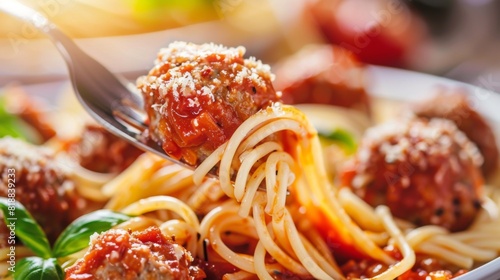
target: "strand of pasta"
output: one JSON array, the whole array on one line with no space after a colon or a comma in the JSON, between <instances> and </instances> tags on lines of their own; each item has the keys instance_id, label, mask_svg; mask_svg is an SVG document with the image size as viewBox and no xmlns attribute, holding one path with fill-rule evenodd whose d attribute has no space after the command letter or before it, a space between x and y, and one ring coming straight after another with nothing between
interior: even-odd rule
<instances>
[{"instance_id":1,"label":"strand of pasta","mask_svg":"<svg viewBox=\"0 0 500 280\"><path fill-rule=\"evenodd\" d=\"M455 252L444 247L440 246L436 244L431 241L434 237L439 235L448 234L447 230L441 227L432 225L427 225L429 226L425 226L413 229L407 233L406 237L409 244L413 248L419 252L438 257L445 255L448 262L464 267L472 265L472 259L464 256L459 255Z\"/></svg>"},{"instance_id":2,"label":"strand of pasta","mask_svg":"<svg viewBox=\"0 0 500 280\"><path fill-rule=\"evenodd\" d=\"M311 244L307 238L300 234L300 238L305 248L308 253L318 264L323 271L324 271L333 278L336 279L345 279L336 263L332 263L326 258Z\"/></svg>"},{"instance_id":3,"label":"strand of pasta","mask_svg":"<svg viewBox=\"0 0 500 280\"><path fill-rule=\"evenodd\" d=\"M333 267L337 271L341 271L341 270L337 263L328 246L325 241L315 229L308 220L298 222L300 232L307 238L303 238L303 242L312 244L306 246L312 246L312 248L315 248L325 261Z\"/></svg>"},{"instance_id":4,"label":"strand of pasta","mask_svg":"<svg viewBox=\"0 0 500 280\"><path fill-rule=\"evenodd\" d=\"M222 233L225 232L239 233L254 239L258 238L254 228L255 228L252 218L246 218L242 219L237 213L233 207L224 207L224 206L217 210L219 213L210 217L210 224L206 226L210 229L207 236L212 249L220 256L221 256L234 266L251 273L255 273L253 262L253 256L234 252L228 247L222 239Z\"/></svg>"},{"instance_id":5,"label":"strand of pasta","mask_svg":"<svg viewBox=\"0 0 500 280\"><path fill-rule=\"evenodd\" d=\"M189 252L196 252L197 246L197 233L194 227L190 224L184 221L177 220L169 220L162 223L159 227L162 232L165 236L173 237L175 238L175 242L182 245L186 244L185 247Z\"/></svg>"},{"instance_id":6,"label":"strand of pasta","mask_svg":"<svg viewBox=\"0 0 500 280\"><path fill-rule=\"evenodd\" d=\"M142 198L144 186L155 171L163 165L165 161L156 156L151 155L146 153L142 155L130 166L123 172L119 174L116 178L105 184L102 188L103 193L112 197L108 202L105 207L106 208L114 210L118 210L133 202ZM125 191L119 191L121 190L127 190Z\"/></svg>"},{"instance_id":7,"label":"strand of pasta","mask_svg":"<svg viewBox=\"0 0 500 280\"><path fill-rule=\"evenodd\" d=\"M488 261L494 258L499 254L493 250L489 250L477 248L454 239L449 236L438 235L431 237L431 241L435 244L439 246L446 247L453 250L462 255L470 257L475 260L483 262Z\"/></svg>"},{"instance_id":8,"label":"strand of pasta","mask_svg":"<svg viewBox=\"0 0 500 280\"><path fill-rule=\"evenodd\" d=\"M202 205L208 202L215 202L222 198L224 194L221 189L219 183L214 179L208 178L198 187L197 185L197 190L185 201L193 210L199 212Z\"/></svg>"},{"instance_id":9,"label":"strand of pasta","mask_svg":"<svg viewBox=\"0 0 500 280\"><path fill-rule=\"evenodd\" d=\"M435 256L447 262L464 268L471 268L474 262L472 258L464 256L455 252L455 251L449 249L445 247L439 246L431 242L425 242L419 245L416 248L419 252L430 255Z\"/></svg>"},{"instance_id":10,"label":"strand of pasta","mask_svg":"<svg viewBox=\"0 0 500 280\"><path fill-rule=\"evenodd\" d=\"M152 179L157 179L150 183L147 188L143 191L142 195L146 197L149 196L153 196L163 194L169 195L179 191L184 190L193 185L192 176L192 171L184 168L175 172L169 173L157 174L163 170L161 169L154 173ZM166 171L171 171L170 169Z\"/></svg>"},{"instance_id":11,"label":"strand of pasta","mask_svg":"<svg viewBox=\"0 0 500 280\"><path fill-rule=\"evenodd\" d=\"M159 225L160 229L168 236L173 236L180 239L179 244L184 245L191 252L196 252L198 244L197 239L197 232L199 232L200 226L199 221L196 215L188 205L176 198L168 196L154 196L139 200L129 205L125 208L121 210L122 213L135 216L158 210L168 210L173 212L180 216L184 221L173 220L167 221Z\"/></svg>"},{"instance_id":12,"label":"strand of pasta","mask_svg":"<svg viewBox=\"0 0 500 280\"><path fill-rule=\"evenodd\" d=\"M395 264L389 269L378 275L372 278L373 280L382 279L395 279L402 274L407 271L411 269L415 263L416 256L414 251L408 243L404 236L400 230L397 226L387 206L378 206L375 210L384 225L384 227L396 244L403 255L403 259Z\"/></svg>"},{"instance_id":13,"label":"strand of pasta","mask_svg":"<svg viewBox=\"0 0 500 280\"><path fill-rule=\"evenodd\" d=\"M254 254L254 265L256 273L259 279L264 280L274 280L274 279L267 270L265 261L266 251L262 242L263 241L259 241L255 249Z\"/></svg>"},{"instance_id":14,"label":"strand of pasta","mask_svg":"<svg viewBox=\"0 0 500 280\"><path fill-rule=\"evenodd\" d=\"M271 220L271 225L279 245L289 254L293 254L293 250L289 240L286 234L284 220L283 218L285 213L286 194L288 187L291 183L289 176L291 174L289 165L293 165L293 161L288 153L280 152L276 152L271 154L266 162L266 169L267 202L264 211L273 218ZM272 178L273 180L267 180L268 178ZM270 195L270 190L273 195Z\"/></svg>"},{"instance_id":15,"label":"strand of pasta","mask_svg":"<svg viewBox=\"0 0 500 280\"><path fill-rule=\"evenodd\" d=\"M109 195L103 193L102 186L112 180L116 175L112 173L108 174L99 173L88 170L82 167L78 164L71 164L71 169L72 171L69 176L75 183L76 188L79 194L88 199L99 202L103 202L109 199Z\"/></svg>"},{"instance_id":16,"label":"strand of pasta","mask_svg":"<svg viewBox=\"0 0 500 280\"><path fill-rule=\"evenodd\" d=\"M252 207L253 202L257 193L258 188L263 180L265 179L266 173L266 165L262 164L256 169L250 178L247 183L247 191L243 197L238 214L242 217L247 217L249 214Z\"/></svg>"},{"instance_id":17,"label":"strand of pasta","mask_svg":"<svg viewBox=\"0 0 500 280\"><path fill-rule=\"evenodd\" d=\"M275 239L274 232L269 229L265 221L265 214L264 207L263 203L265 200L264 194L259 194L257 199L253 206L253 216L255 223L256 228L259 238L259 242L271 256L287 269L292 272L298 275L308 275L309 273L305 267L294 258L290 256L281 248L276 244Z\"/></svg>"},{"instance_id":18,"label":"strand of pasta","mask_svg":"<svg viewBox=\"0 0 500 280\"><path fill-rule=\"evenodd\" d=\"M221 161L222 156L227 146L227 142L220 146L214 151L206 158L200 164L195 170L193 176L193 181L196 185L200 185L204 179L217 164L217 163ZM225 193L227 192L223 189Z\"/></svg>"},{"instance_id":19,"label":"strand of pasta","mask_svg":"<svg viewBox=\"0 0 500 280\"><path fill-rule=\"evenodd\" d=\"M492 249L498 251L496 252L500 252L500 240L498 240L498 235L494 236L491 235L487 237L487 238L475 240L468 242L469 245L484 249Z\"/></svg>"},{"instance_id":20,"label":"strand of pasta","mask_svg":"<svg viewBox=\"0 0 500 280\"><path fill-rule=\"evenodd\" d=\"M491 231L476 230L472 231L469 231L459 232L451 234L452 237L457 240L464 242L471 243L476 241L487 240L494 240L494 238L498 237L499 233L500 232Z\"/></svg>"},{"instance_id":21,"label":"strand of pasta","mask_svg":"<svg viewBox=\"0 0 500 280\"><path fill-rule=\"evenodd\" d=\"M143 192L145 196L152 196L162 194L170 194L183 189L193 184L192 179L192 175L193 171L179 165L165 162L164 166L155 171L149 179L148 185L147 189Z\"/></svg>"},{"instance_id":22,"label":"strand of pasta","mask_svg":"<svg viewBox=\"0 0 500 280\"><path fill-rule=\"evenodd\" d=\"M117 176L110 182L103 187L103 193L110 196L116 193L123 185L133 181L134 182L139 182L145 178L150 177L151 173L157 170L157 168L153 168L163 163L164 161L159 159L159 158L148 153L144 153L146 154L141 155L125 170ZM148 171L149 169L150 173L144 173L144 171Z\"/></svg>"},{"instance_id":23,"label":"strand of pasta","mask_svg":"<svg viewBox=\"0 0 500 280\"><path fill-rule=\"evenodd\" d=\"M103 194L102 189L100 188L82 184L77 182L75 185L78 194L87 199L97 202L105 202L109 200L109 196Z\"/></svg>"},{"instance_id":24,"label":"strand of pasta","mask_svg":"<svg viewBox=\"0 0 500 280\"><path fill-rule=\"evenodd\" d=\"M373 252L372 256L378 259L380 259L388 263L392 263L394 260L385 254L370 240L364 236L360 230L355 230L356 236L355 240L364 245L369 244L372 250L368 250L368 252ZM307 177L311 177L320 178L320 183L315 182L309 185L318 186L319 188L324 187L321 189L316 193L320 193L319 197L322 197L324 192L328 193L328 190L325 191L325 186L328 186L330 184L325 184L327 181L325 172L319 172L304 172ZM348 222L351 219L346 215L342 215L344 214L341 208L337 206L331 211L336 214L340 214L345 222L347 221L347 224L353 224ZM305 122L305 117L298 114L292 111L286 113L290 113L292 118L299 119ZM316 163L312 165L320 169L322 169L322 162L317 156L312 160ZM310 153L305 153L311 155L319 155L319 151L317 150ZM317 138L312 137L307 137L313 139L312 140L313 147ZM265 138L265 135L258 138L256 138L255 142ZM296 134L308 134L302 131L302 133L295 131ZM304 144L306 141L300 141L301 145L308 146ZM283 125L283 128L289 126L289 124ZM289 106L284 108L290 110ZM250 137L247 139L254 139L254 137ZM308 130L315 130L309 127ZM295 126L298 128L301 126ZM308 197L305 194L304 197ZM308 190L305 191L307 194Z\"/></svg>"},{"instance_id":25,"label":"strand of pasta","mask_svg":"<svg viewBox=\"0 0 500 280\"><path fill-rule=\"evenodd\" d=\"M245 271L255 274L255 270L254 266L253 257L249 255L240 253L236 253L227 246L222 239L221 234L223 231L240 226L241 218L236 216L221 221L211 229L209 236L210 244L213 249L219 256L223 256L226 261L238 268Z\"/></svg>"},{"instance_id":26,"label":"strand of pasta","mask_svg":"<svg viewBox=\"0 0 500 280\"><path fill-rule=\"evenodd\" d=\"M426 225L428 226L424 226L413 229L406 234L406 238L411 247L415 248L420 244L432 238L433 236L446 234L450 233L444 228L439 226L431 225Z\"/></svg>"},{"instance_id":27,"label":"strand of pasta","mask_svg":"<svg viewBox=\"0 0 500 280\"><path fill-rule=\"evenodd\" d=\"M239 203L242 200L246 190L246 185L249 175L249 174L257 161L263 158L268 154L274 151L281 150L281 145L275 142L266 142L253 149L240 157L242 157L242 163L237 174L236 179L234 184L235 188L234 194L236 199Z\"/></svg>"},{"instance_id":28,"label":"strand of pasta","mask_svg":"<svg viewBox=\"0 0 500 280\"><path fill-rule=\"evenodd\" d=\"M463 268L468 269L472 267L474 261L484 262L492 259L496 257L500 248L494 246L497 239L497 235L476 230L481 227L479 223L475 229L470 229L467 231L451 234L445 229L441 227L429 225L413 229L406 236L408 242L417 252L424 252L432 256L440 257L446 253L446 260ZM478 240L479 237L484 246L478 246L474 244L474 240Z\"/></svg>"},{"instance_id":29,"label":"strand of pasta","mask_svg":"<svg viewBox=\"0 0 500 280\"><path fill-rule=\"evenodd\" d=\"M285 152L275 152L270 154L266 162L266 178L267 198L267 202L265 211L270 215L276 214L283 215L280 213L285 207L288 187L294 182L294 176L291 170L294 169L295 164L291 156Z\"/></svg>"},{"instance_id":30,"label":"strand of pasta","mask_svg":"<svg viewBox=\"0 0 500 280\"><path fill-rule=\"evenodd\" d=\"M352 239L360 250L373 258L381 261L387 264L392 264L396 261L388 255L369 238L358 225L355 224L342 207L336 196L336 192L330 184L324 169L323 165L322 157L313 155L321 155L321 150L319 140L316 136L309 141L308 152L299 153L302 158L298 161L302 162L303 173L307 181L312 194L313 192L317 196L310 199L320 205L321 209L334 224L338 228L338 232L344 235L344 238ZM302 198L308 194L301 193L299 198Z\"/></svg>"},{"instance_id":31,"label":"strand of pasta","mask_svg":"<svg viewBox=\"0 0 500 280\"><path fill-rule=\"evenodd\" d=\"M251 137L248 137L243 140L236 151L237 156L238 155L251 148L254 147L263 140L276 133L282 131L291 131L296 133L300 133L305 131L305 129L299 121L292 119L281 118L279 122L270 120L269 123L263 123L261 127L254 131L250 133ZM269 141L275 141L274 139Z\"/></svg>"},{"instance_id":32,"label":"strand of pasta","mask_svg":"<svg viewBox=\"0 0 500 280\"><path fill-rule=\"evenodd\" d=\"M342 278L341 274L333 269L337 273L331 276L321 268L321 267L315 260L308 252L301 240L300 236L293 220L289 212L285 209L284 219L286 232L290 240L290 244L292 248L302 264L304 265L311 275L317 279L327 279Z\"/></svg>"},{"instance_id":33,"label":"strand of pasta","mask_svg":"<svg viewBox=\"0 0 500 280\"><path fill-rule=\"evenodd\" d=\"M126 230L137 231L145 229L151 226L158 226L161 222L156 219L151 218L143 216L136 216L138 217L133 217L127 221L126 221L115 226L115 228L124 229Z\"/></svg>"},{"instance_id":34,"label":"strand of pasta","mask_svg":"<svg viewBox=\"0 0 500 280\"><path fill-rule=\"evenodd\" d=\"M356 195L348 188L339 188L338 194L338 198L343 208L350 217L366 230L370 230L372 231L379 232L384 228L380 220L374 212L372 207Z\"/></svg>"},{"instance_id":35,"label":"strand of pasta","mask_svg":"<svg viewBox=\"0 0 500 280\"><path fill-rule=\"evenodd\" d=\"M373 242L379 246L381 247L385 246L388 242L390 238L390 236L385 232L377 232L365 231L365 233L368 237Z\"/></svg>"},{"instance_id":36,"label":"strand of pasta","mask_svg":"<svg viewBox=\"0 0 500 280\"><path fill-rule=\"evenodd\" d=\"M500 229L499 224L500 224L500 220L495 221L497 222L486 222L479 225L471 229L469 229L470 231L481 232L481 231L486 232L496 233L496 234L500 233Z\"/></svg>"},{"instance_id":37,"label":"strand of pasta","mask_svg":"<svg viewBox=\"0 0 500 280\"><path fill-rule=\"evenodd\" d=\"M283 268L280 264L266 264L265 260L266 252L263 244L259 241L255 249L254 256L254 264L257 275L259 279L264 280L274 280L273 274L278 277L281 275Z\"/></svg>"},{"instance_id":38,"label":"strand of pasta","mask_svg":"<svg viewBox=\"0 0 500 280\"><path fill-rule=\"evenodd\" d=\"M210 234L211 228L218 220L222 220L233 215L238 212L238 205L230 200L226 202L215 208L204 216L200 223L199 232L198 248L197 255L202 259L206 259L205 252L203 251L204 245L203 244Z\"/></svg>"},{"instance_id":39,"label":"strand of pasta","mask_svg":"<svg viewBox=\"0 0 500 280\"><path fill-rule=\"evenodd\" d=\"M174 212L177 214L185 221L194 228L197 233L200 228L199 220L196 215L188 205L176 198L168 196L155 196L142 199L129 205L125 208L121 210L122 213L135 216L141 215L145 213L150 212L157 210L169 210Z\"/></svg>"}]
</instances>

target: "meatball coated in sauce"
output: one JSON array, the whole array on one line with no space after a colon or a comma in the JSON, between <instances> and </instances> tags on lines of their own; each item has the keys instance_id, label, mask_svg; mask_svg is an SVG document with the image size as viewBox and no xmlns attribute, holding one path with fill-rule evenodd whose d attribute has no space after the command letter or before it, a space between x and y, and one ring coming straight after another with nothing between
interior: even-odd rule
<instances>
[{"instance_id":1,"label":"meatball coated in sauce","mask_svg":"<svg viewBox=\"0 0 500 280\"><path fill-rule=\"evenodd\" d=\"M9 192L8 185L10 170L15 173L15 197L33 216L47 234L49 241L53 242L67 225L80 216L95 209L99 206L83 198L78 194L75 183L70 177L70 172L65 165L56 159L52 151L39 146L35 146L14 138L1 138L0 143L0 196L8 197Z\"/></svg>"},{"instance_id":2,"label":"meatball coated in sauce","mask_svg":"<svg viewBox=\"0 0 500 280\"><path fill-rule=\"evenodd\" d=\"M82 167L96 172L105 173L114 173L121 172L133 163L143 152L131 144L115 136L100 126L93 124L88 124L85 127L80 138L68 144L68 153L78 161Z\"/></svg>"},{"instance_id":3,"label":"meatball coated in sauce","mask_svg":"<svg viewBox=\"0 0 500 280\"><path fill-rule=\"evenodd\" d=\"M282 98L284 103L291 104L302 104L307 103L328 104L357 110L366 114L370 114L370 100L368 95L364 89L364 75L363 64L359 62L351 52L338 46L328 45L320 45L307 47L293 56L278 64L276 71L276 79L275 83L276 90L282 91Z\"/></svg>"},{"instance_id":4,"label":"meatball coated in sauce","mask_svg":"<svg viewBox=\"0 0 500 280\"><path fill-rule=\"evenodd\" d=\"M396 217L408 220L419 226L426 225L440 225L452 231L458 231L466 229L474 219L481 206L483 178L479 168L482 162L482 158L476 146L450 121L442 119L423 120L419 119L410 119L389 122L369 129L361 143L354 160L346 166L341 175L341 183L352 188L353 192L373 206L384 204L388 206Z\"/></svg>"},{"instance_id":5,"label":"meatball coated in sauce","mask_svg":"<svg viewBox=\"0 0 500 280\"><path fill-rule=\"evenodd\" d=\"M414 104L412 108L414 112L418 117L427 118L445 118L454 122L460 130L464 132L470 140L476 144L484 159L484 162L481 168L485 176L491 175L498 169L499 156L499 152L493 130L482 116L472 108L465 94L458 92L449 92L443 91L432 98L422 102Z\"/></svg>"},{"instance_id":6,"label":"meatball coated in sauce","mask_svg":"<svg viewBox=\"0 0 500 280\"><path fill-rule=\"evenodd\" d=\"M87 253L72 266L66 270L66 280L73 280L93 279L98 280L155 280L159 279L194 280L205 278L205 274L199 267L192 265L193 258L187 250L163 235L158 227L151 227L143 231L131 233L121 229L113 229L96 236L92 236L90 247Z\"/></svg>"},{"instance_id":7,"label":"meatball coated in sauce","mask_svg":"<svg viewBox=\"0 0 500 280\"><path fill-rule=\"evenodd\" d=\"M38 143L42 143L57 135L56 129L50 121L47 115L48 105L33 97L36 97L27 93L18 86L6 87L2 93L3 102L6 103L2 105L7 109L9 114L12 114L18 117L25 122L28 126L36 131L39 137L30 136L30 141Z\"/></svg>"},{"instance_id":8,"label":"meatball coated in sauce","mask_svg":"<svg viewBox=\"0 0 500 280\"><path fill-rule=\"evenodd\" d=\"M149 120L149 138L160 144L167 154L177 159L181 159L191 165L197 165L202 161L218 147L229 139L240 124L261 109L267 107L273 102L279 101L279 97L272 85L273 76L270 72L270 67L253 58L243 59L245 51L244 47L228 48L213 44L198 45L180 42L175 42L160 51L154 66L148 75L138 79L137 84L143 95L145 103L145 107Z\"/></svg>"}]
</instances>

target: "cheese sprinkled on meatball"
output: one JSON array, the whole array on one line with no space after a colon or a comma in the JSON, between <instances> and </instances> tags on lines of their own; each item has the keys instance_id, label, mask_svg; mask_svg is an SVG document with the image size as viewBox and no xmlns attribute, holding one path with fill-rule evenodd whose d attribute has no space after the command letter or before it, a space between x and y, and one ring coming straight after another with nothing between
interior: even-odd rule
<instances>
[{"instance_id":1,"label":"cheese sprinkled on meatball","mask_svg":"<svg viewBox=\"0 0 500 280\"><path fill-rule=\"evenodd\" d=\"M481 206L483 179L480 169L483 159L477 148L453 122L441 119L422 120L418 119L392 121L369 129L366 134L353 161L345 169L341 176L342 184L352 188L353 192L373 206L384 204L390 207L393 215L410 221L419 226L431 224L442 226L453 231L463 230L472 223Z\"/></svg>"},{"instance_id":2,"label":"cheese sprinkled on meatball","mask_svg":"<svg viewBox=\"0 0 500 280\"><path fill-rule=\"evenodd\" d=\"M140 77L136 83L142 93L149 121L148 137L160 144L167 154L195 167L218 147L229 139L240 124L258 111L278 101L279 97L272 85L273 76L270 71L270 67L253 58L244 59L244 47L229 48L211 43L198 45L176 41L160 51L153 67L147 76Z\"/></svg>"}]
</instances>

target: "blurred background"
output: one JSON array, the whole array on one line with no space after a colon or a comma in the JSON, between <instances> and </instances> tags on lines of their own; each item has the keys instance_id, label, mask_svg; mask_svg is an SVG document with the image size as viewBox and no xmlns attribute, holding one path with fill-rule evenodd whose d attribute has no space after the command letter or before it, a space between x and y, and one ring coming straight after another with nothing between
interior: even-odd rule
<instances>
[{"instance_id":1,"label":"blurred background","mask_svg":"<svg viewBox=\"0 0 500 280\"><path fill-rule=\"evenodd\" d=\"M231 46L244 45L247 49L247 55L253 55L271 65L313 43L329 43L339 45L349 50L363 62L407 69L448 77L500 92L500 1L489 0L141 0L26 0L22 2L37 8L71 37L87 52L113 71L121 73L132 79L147 72L151 68L158 49L175 40L184 40L198 43L213 42ZM0 87L12 83L36 83L62 80L67 78L66 65L53 45L30 25L18 21L0 13Z\"/></svg>"}]
</instances>

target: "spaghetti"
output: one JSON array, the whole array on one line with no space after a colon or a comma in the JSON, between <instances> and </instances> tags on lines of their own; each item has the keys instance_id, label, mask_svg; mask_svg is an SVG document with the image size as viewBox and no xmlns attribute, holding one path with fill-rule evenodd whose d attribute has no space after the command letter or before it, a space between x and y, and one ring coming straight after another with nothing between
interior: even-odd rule
<instances>
[{"instance_id":1,"label":"spaghetti","mask_svg":"<svg viewBox=\"0 0 500 280\"><path fill-rule=\"evenodd\" d=\"M122 172L107 176L75 167L73 176L79 185L75 187L83 198L93 201L106 202L104 208L115 210L134 217L99 236L120 235L138 239L141 247L149 240L136 237L158 230L172 242L185 248L182 255L187 264L203 269L208 279L284 279L291 277L302 279L343 279L360 278L383 279L409 279L416 275L453 277L497 256L500 250L497 238L500 226L498 190L488 187L471 225L456 231L438 224L419 224L400 217L387 205L370 205L354 188L336 187L325 168L323 149L317 132L304 113L292 106L279 103L279 95L272 87L272 75L267 67L254 59L243 59L244 48L231 49L211 44L199 46L183 43L175 43L161 52L155 67L148 76L139 79L139 86L145 95L150 124L149 136L163 146L166 152L194 166L194 171L170 163L151 154L143 154ZM87 251L79 252L60 260L67 272L66 279L77 279L97 271L107 271L109 262L92 247ZM423 256L446 262L435 270L418 270ZM93 263L96 259L100 261L97 270L79 270L86 261ZM185 279L200 279L205 275L198 273L194 275L185 275ZM23 248L18 252L24 256L33 254ZM6 276L6 267L1 266L0 271ZM218 180L211 178L209 174L217 174ZM149 273L157 268L147 267Z\"/></svg>"},{"instance_id":2,"label":"spaghetti","mask_svg":"<svg viewBox=\"0 0 500 280\"><path fill-rule=\"evenodd\" d=\"M238 128L234 137L220 147L197 168L194 173L187 172L184 176L192 181L191 185L180 192L192 193L183 201L193 201L192 197L203 197L197 204L209 203L213 206L223 201L222 205L209 208L204 212L198 232L200 236L195 254L204 260L203 244L206 240L217 257L223 259L239 269L263 279L271 279L286 271L302 277L344 279L344 275L324 238L310 238L306 233L315 232L314 220L304 225L300 218L309 217L314 211L329 212L330 226L344 230L345 238L366 255L385 263L389 269L375 279L393 279L409 271L416 261L415 254L424 254L442 259L461 268L470 269L473 264L494 258L500 248L487 248L479 243L476 236L488 238L490 246L495 246L495 230L490 234L484 227L493 227L497 224L498 208L494 202L488 202L477 221L466 231L451 233L443 227L435 226L415 227L409 223L392 217L387 208L372 208L346 188L334 189L325 178L320 184L321 172L321 157L315 159L313 149L320 149L314 130L301 113L292 107L276 104L251 117ZM300 145L287 153L283 144L276 141L265 141L273 134L293 131L293 138L289 133L286 139L293 139ZM226 189L231 191L225 195L235 197L234 201L223 199L223 182L203 177L215 166L219 166L219 174L226 173ZM403 259L397 260L380 249L392 243L403 253ZM257 243L253 252L239 253L230 249L241 243ZM157 168L152 177L167 176L163 168L173 166L164 162L165 166ZM201 194L209 187L220 194L209 200L209 193ZM306 206L306 214L296 213L301 206ZM170 177L180 173L180 169L171 169ZM380 255L377 255L366 248L377 248ZM202 186L196 191L188 191L192 187L196 188L198 183ZM234 176L230 176L233 166L237 170ZM316 162L316 166L306 167L310 162ZM314 182L316 187L309 187L307 182ZM258 187L265 183L266 192ZM243 167L252 162L252 168ZM224 236L230 231L232 237ZM269 264L269 255L274 260ZM174 190L170 195L178 196ZM281 186L285 191L279 194ZM276 195L270 197L270 190ZM322 251L316 248L329 248Z\"/></svg>"}]
</instances>

